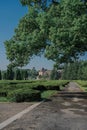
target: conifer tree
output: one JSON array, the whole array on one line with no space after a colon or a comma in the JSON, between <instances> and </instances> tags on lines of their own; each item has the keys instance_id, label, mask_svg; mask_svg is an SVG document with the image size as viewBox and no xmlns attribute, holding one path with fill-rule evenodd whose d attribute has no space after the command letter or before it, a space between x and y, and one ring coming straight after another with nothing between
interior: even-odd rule
<instances>
[{"instance_id":1,"label":"conifer tree","mask_svg":"<svg viewBox=\"0 0 87 130\"><path fill-rule=\"evenodd\" d=\"M1 69L0 72L0 81L2 78Z\"/></svg>"}]
</instances>

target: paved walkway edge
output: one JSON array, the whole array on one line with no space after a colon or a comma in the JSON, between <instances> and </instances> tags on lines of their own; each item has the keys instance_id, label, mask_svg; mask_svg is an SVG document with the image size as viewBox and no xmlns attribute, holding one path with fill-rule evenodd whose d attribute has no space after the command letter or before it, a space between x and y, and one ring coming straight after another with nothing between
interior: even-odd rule
<instances>
[{"instance_id":1,"label":"paved walkway edge","mask_svg":"<svg viewBox=\"0 0 87 130\"><path fill-rule=\"evenodd\" d=\"M10 118L9 118L3 122L1 123L0 124L0 130L4 128L8 125L10 124L14 121L20 118L25 114L29 112L42 103L44 101L37 103L36 103L33 105L27 108L21 112L17 114Z\"/></svg>"}]
</instances>

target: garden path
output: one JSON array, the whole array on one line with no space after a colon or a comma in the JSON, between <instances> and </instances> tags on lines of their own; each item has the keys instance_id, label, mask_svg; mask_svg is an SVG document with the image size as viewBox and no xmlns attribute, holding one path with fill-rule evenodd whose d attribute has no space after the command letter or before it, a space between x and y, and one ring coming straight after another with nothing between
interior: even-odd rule
<instances>
[{"instance_id":1,"label":"garden path","mask_svg":"<svg viewBox=\"0 0 87 130\"><path fill-rule=\"evenodd\" d=\"M73 92L82 92L83 91L76 82L70 82L64 89L64 91Z\"/></svg>"}]
</instances>

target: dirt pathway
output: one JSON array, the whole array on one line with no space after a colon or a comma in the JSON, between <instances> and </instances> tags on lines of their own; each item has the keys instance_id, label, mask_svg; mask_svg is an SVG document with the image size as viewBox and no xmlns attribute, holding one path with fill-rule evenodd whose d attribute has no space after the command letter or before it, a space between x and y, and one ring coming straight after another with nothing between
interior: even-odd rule
<instances>
[{"instance_id":1,"label":"dirt pathway","mask_svg":"<svg viewBox=\"0 0 87 130\"><path fill-rule=\"evenodd\" d=\"M0 103L0 123L1 123L11 117L22 111L26 108L34 104L35 103L30 103L24 102L26 103Z\"/></svg>"},{"instance_id":2,"label":"dirt pathway","mask_svg":"<svg viewBox=\"0 0 87 130\"><path fill-rule=\"evenodd\" d=\"M0 130L3 128L4 128L10 124L14 121L21 118L23 115L29 112L42 103L43 102L40 102L36 103L28 107L24 110L13 116L4 121L5 122L0 123Z\"/></svg>"},{"instance_id":3,"label":"dirt pathway","mask_svg":"<svg viewBox=\"0 0 87 130\"><path fill-rule=\"evenodd\" d=\"M76 82L70 82L64 89L64 91L73 92L82 92L82 90Z\"/></svg>"},{"instance_id":4,"label":"dirt pathway","mask_svg":"<svg viewBox=\"0 0 87 130\"><path fill-rule=\"evenodd\" d=\"M15 121L7 127L1 130L87 130L87 101L86 99L70 98L57 97L53 97L54 98L50 98L52 99L48 101L43 103L38 107L34 109L34 110L29 113L25 114L21 119Z\"/></svg>"}]
</instances>

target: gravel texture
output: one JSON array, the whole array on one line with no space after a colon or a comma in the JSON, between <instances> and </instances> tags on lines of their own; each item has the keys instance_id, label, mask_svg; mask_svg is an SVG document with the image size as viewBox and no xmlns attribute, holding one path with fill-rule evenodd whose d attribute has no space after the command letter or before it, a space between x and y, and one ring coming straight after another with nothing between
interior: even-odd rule
<instances>
[{"instance_id":1,"label":"gravel texture","mask_svg":"<svg viewBox=\"0 0 87 130\"><path fill-rule=\"evenodd\" d=\"M34 103L28 103L24 102L26 103L0 103L0 123L11 117L20 112L26 108L32 105Z\"/></svg>"},{"instance_id":2,"label":"gravel texture","mask_svg":"<svg viewBox=\"0 0 87 130\"><path fill-rule=\"evenodd\" d=\"M50 100L43 103L38 107L33 110L29 113L25 114L21 119L15 121L11 124L2 130L87 130L87 100L85 99L81 99L80 101L77 97L77 100L74 100L74 98L68 98L58 97L54 97L50 99Z\"/></svg>"}]
</instances>

